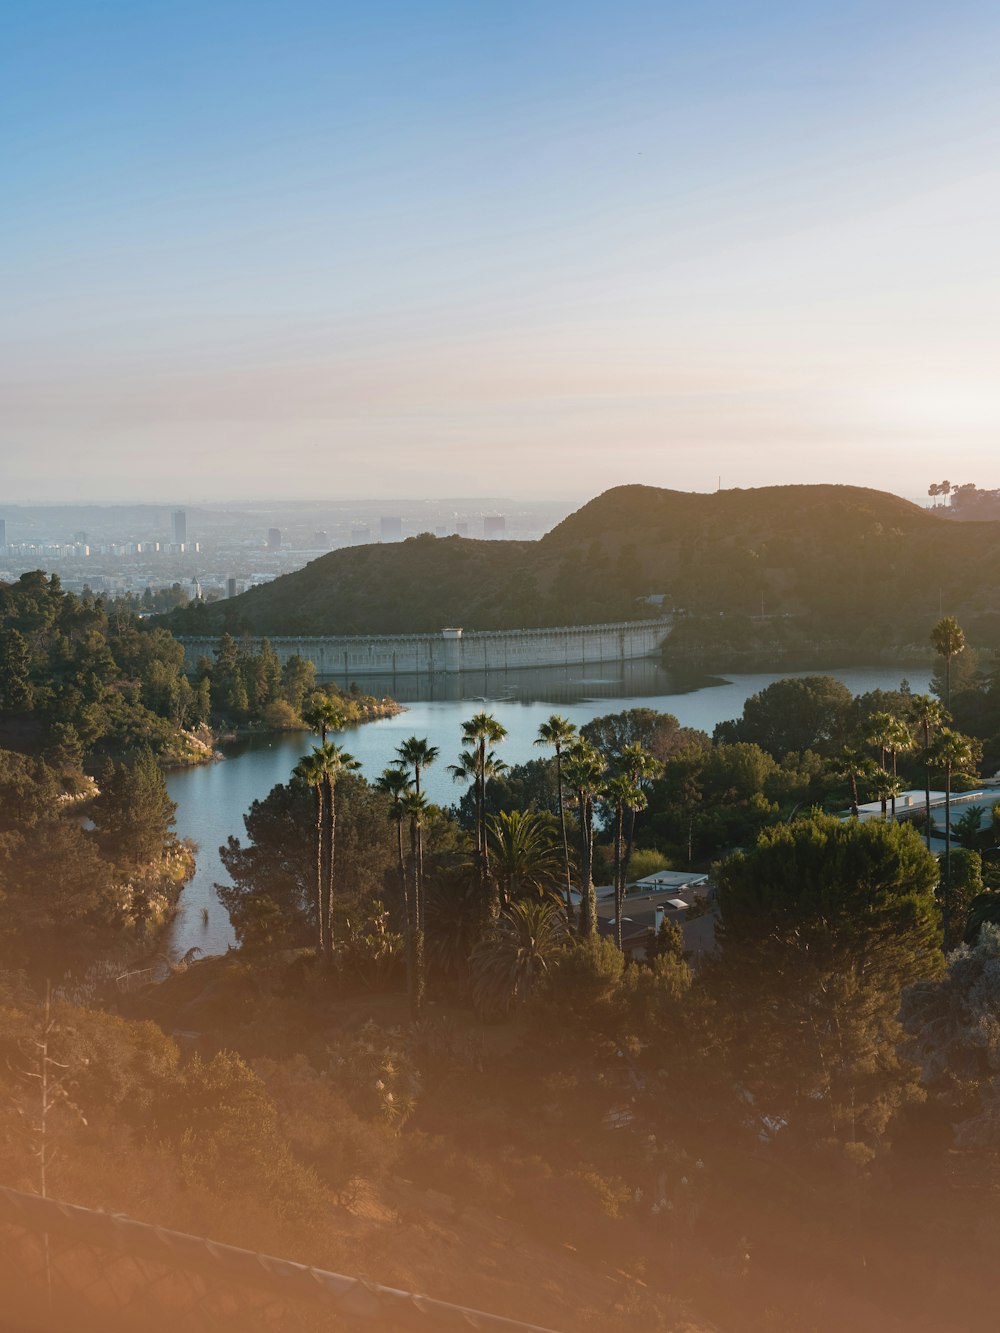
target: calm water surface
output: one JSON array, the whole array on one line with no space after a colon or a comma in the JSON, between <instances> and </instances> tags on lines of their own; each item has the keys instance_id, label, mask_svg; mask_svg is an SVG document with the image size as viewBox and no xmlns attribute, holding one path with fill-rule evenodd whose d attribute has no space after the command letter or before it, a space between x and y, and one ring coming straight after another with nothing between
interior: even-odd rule
<instances>
[{"instance_id":1,"label":"calm water surface","mask_svg":"<svg viewBox=\"0 0 1000 1333\"><path fill-rule=\"evenodd\" d=\"M569 674L561 671L496 674L486 678L450 678L447 691L456 697L412 700L401 715L348 729L337 739L361 762L363 775L372 780L393 760L399 742L412 735L428 738L441 751L437 763L425 773L428 798L444 805L456 802L461 791L446 772L459 753L461 723L485 706L508 729L508 738L497 750L510 765L551 753L533 745L540 724L557 710L579 726L597 716L630 707L649 707L674 714L682 724L711 732L719 721L740 716L746 699L774 681L792 675L829 674L843 681L853 693L896 688L905 673L915 691L926 692L930 675L924 668L854 667L824 671L742 674L723 677L682 677L645 662L628 664L623 675ZM214 884L228 881L217 851L231 833L244 836L243 817L253 801L266 795L274 785L286 781L299 758L316 742L307 732L247 742L229 748L224 762L169 773L166 786L177 805L176 832L199 846L196 875L184 891L169 940L169 955L176 958L195 945L207 953L222 952L235 940L226 913L214 894Z\"/></svg>"}]
</instances>

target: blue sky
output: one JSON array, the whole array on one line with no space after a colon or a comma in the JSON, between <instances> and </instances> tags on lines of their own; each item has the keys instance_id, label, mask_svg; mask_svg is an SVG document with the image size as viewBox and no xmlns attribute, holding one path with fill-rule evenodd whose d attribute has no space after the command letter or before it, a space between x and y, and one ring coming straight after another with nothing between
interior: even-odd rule
<instances>
[{"instance_id":1,"label":"blue sky","mask_svg":"<svg viewBox=\"0 0 1000 1333\"><path fill-rule=\"evenodd\" d=\"M995 257L1000 207L1000 14L994 4L862 4L482 3L151 2L8 4L0 50L0 282L0 498L22 500L512 494L584 497L626 480L697 489L787 481L862 481L913 495L940 475L1000 487L1000 275Z\"/></svg>"}]
</instances>

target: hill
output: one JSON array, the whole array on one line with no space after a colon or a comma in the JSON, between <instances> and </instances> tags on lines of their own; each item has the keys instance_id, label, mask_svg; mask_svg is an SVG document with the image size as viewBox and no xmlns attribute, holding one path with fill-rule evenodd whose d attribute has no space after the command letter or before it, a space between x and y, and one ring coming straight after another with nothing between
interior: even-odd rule
<instances>
[{"instance_id":1,"label":"hill","mask_svg":"<svg viewBox=\"0 0 1000 1333\"><path fill-rule=\"evenodd\" d=\"M926 641L927 624L944 611L963 617L982 643L1000 643L1000 600L994 590L993 566L1000 554L1000 521L955 524L894 495L855 486L782 486L698 494L635 485L615 488L590 501L537 542L488 542L423 535L401 543L341 549L273 582L222 603L175 612L168 622L177 633L251 632L255 634L392 633L435 631L450 623L474 629L598 622L655 613L642 597L664 593L666 607L686 613L672 639L674 649L747 638L751 631L775 643L800 634L851 640L866 634L871 646Z\"/></svg>"}]
</instances>

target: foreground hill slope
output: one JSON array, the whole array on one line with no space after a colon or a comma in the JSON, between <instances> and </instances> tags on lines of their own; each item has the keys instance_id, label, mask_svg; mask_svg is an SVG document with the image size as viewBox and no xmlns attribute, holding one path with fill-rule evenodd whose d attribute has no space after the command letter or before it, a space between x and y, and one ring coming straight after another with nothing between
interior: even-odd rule
<instances>
[{"instance_id":1,"label":"foreground hill slope","mask_svg":"<svg viewBox=\"0 0 1000 1333\"><path fill-rule=\"evenodd\" d=\"M926 624L943 610L977 622L983 642L1000 641L1000 605L994 573L1000 554L1000 522L952 524L897 496L858 486L781 486L700 494L637 486L616 487L589 502L537 542L489 542L425 535L400 543L338 550L291 574L225 602L176 614L169 622L178 633L216 633L225 628L259 634L400 633L437 630L451 624L473 629L595 622L655 613L640 599L651 593L665 594L665 607L684 611L693 623L706 618L789 618L848 637L873 627L895 642L926 641Z\"/></svg>"}]
</instances>

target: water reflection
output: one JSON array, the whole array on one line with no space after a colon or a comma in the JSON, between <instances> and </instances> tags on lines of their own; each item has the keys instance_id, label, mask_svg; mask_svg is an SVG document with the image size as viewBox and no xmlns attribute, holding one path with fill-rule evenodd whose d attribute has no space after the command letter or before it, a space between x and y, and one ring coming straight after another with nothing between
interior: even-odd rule
<instances>
[{"instance_id":1,"label":"water reflection","mask_svg":"<svg viewBox=\"0 0 1000 1333\"><path fill-rule=\"evenodd\" d=\"M629 699L642 696L670 696L698 690L722 681L693 669L665 669L657 659L641 659L617 663L596 663L523 669L413 675L372 675L356 679L342 674L324 678L346 689L355 684L364 692L379 697L391 697L405 703L413 702L507 700L530 701L543 700L553 703L567 703L586 698L614 698Z\"/></svg>"}]
</instances>

